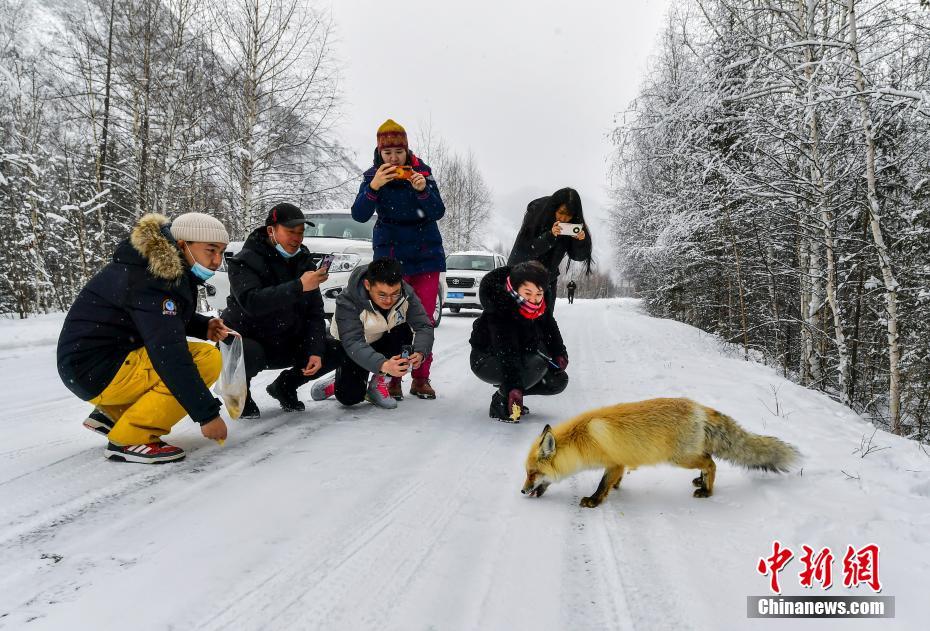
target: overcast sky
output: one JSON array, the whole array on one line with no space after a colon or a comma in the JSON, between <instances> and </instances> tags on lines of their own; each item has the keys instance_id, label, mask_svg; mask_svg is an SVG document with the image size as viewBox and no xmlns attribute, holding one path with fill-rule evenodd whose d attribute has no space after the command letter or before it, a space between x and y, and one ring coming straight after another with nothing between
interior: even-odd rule
<instances>
[{"instance_id":1,"label":"overcast sky","mask_svg":"<svg viewBox=\"0 0 930 631\"><path fill-rule=\"evenodd\" d=\"M342 85L345 101L341 136L363 167L369 166L377 127L389 116L407 128L414 153L416 131L427 124L455 150L472 151L494 196L498 229L508 248L528 201L569 185L580 191L598 256L604 262L612 256L606 232L607 174L614 117L633 99L657 39L669 1L637 0L498 0L395 2L388 0L330 0L336 27L335 54L342 63Z\"/></svg>"}]
</instances>

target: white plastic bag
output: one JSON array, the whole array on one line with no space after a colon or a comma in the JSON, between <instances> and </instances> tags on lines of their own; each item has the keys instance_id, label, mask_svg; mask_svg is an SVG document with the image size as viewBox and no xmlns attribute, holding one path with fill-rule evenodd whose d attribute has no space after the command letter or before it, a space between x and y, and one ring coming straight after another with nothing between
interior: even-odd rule
<instances>
[{"instance_id":1,"label":"white plastic bag","mask_svg":"<svg viewBox=\"0 0 930 631\"><path fill-rule=\"evenodd\" d=\"M242 337L237 333L232 333L232 343L228 344L224 341L219 343L222 359L222 368L220 377L214 391L221 396L231 418L236 419L240 417L248 395L248 389L245 370Z\"/></svg>"}]
</instances>

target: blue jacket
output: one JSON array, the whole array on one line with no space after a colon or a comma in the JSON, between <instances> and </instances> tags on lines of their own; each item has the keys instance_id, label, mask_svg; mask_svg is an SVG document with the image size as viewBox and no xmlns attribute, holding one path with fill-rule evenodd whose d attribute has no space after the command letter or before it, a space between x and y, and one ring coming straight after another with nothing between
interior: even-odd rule
<instances>
[{"instance_id":1,"label":"blue jacket","mask_svg":"<svg viewBox=\"0 0 930 631\"><path fill-rule=\"evenodd\" d=\"M426 177L427 185L423 192L419 194L407 180L393 180L376 192L369 186L378 168L374 166L364 173L357 197L352 207L352 216L356 221L367 222L375 212L379 215L373 233L374 258L391 257L401 262L405 275L445 271L445 254L437 221L443 217L445 209L430 168L411 153L410 164L416 171Z\"/></svg>"},{"instance_id":2,"label":"blue jacket","mask_svg":"<svg viewBox=\"0 0 930 631\"><path fill-rule=\"evenodd\" d=\"M110 384L130 352L144 346L158 375L192 419L202 425L219 415L220 403L210 392L200 375L188 348L187 336L207 339L209 317L196 313L198 282L185 263L169 231L168 218L150 213L142 217L133 229L130 238L118 245L112 261L94 276L82 290L68 312L58 341L57 360L59 374L66 387L82 399L89 400L97 396Z\"/></svg>"}]
</instances>

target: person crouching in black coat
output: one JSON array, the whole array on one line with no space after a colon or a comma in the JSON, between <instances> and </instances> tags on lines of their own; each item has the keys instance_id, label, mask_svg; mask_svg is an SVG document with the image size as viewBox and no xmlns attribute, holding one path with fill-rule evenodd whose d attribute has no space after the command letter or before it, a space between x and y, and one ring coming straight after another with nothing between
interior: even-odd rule
<instances>
[{"instance_id":1,"label":"person crouching in black coat","mask_svg":"<svg viewBox=\"0 0 930 631\"><path fill-rule=\"evenodd\" d=\"M568 386L568 376L565 371L568 364L567 352L558 326L544 297L549 281L548 272L540 262L530 261L511 266L500 267L484 276L479 288L479 299L484 311L474 324L470 341L472 348L470 362L473 373L481 380L498 387L492 397L488 416L504 421L516 422L529 410L523 406L523 397L527 395L552 395L560 393Z\"/></svg>"},{"instance_id":2,"label":"person crouching in black coat","mask_svg":"<svg viewBox=\"0 0 930 631\"><path fill-rule=\"evenodd\" d=\"M319 287L328 277L328 268L316 269L308 249L302 242L306 224L313 225L295 205L282 203L271 208L263 226L256 229L249 235L240 252L228 261L230 295L222 315L227 325L242 335L246 375L248 382L262 370L286 368L265 390L287 411L303 411L305 407L296 394L299 387L334 370L342 360L338 342L326 339L323 302ZM242 413L242 418L258 418L261 412L252 397L251 389Z\"/></svg>"}]
</instances>

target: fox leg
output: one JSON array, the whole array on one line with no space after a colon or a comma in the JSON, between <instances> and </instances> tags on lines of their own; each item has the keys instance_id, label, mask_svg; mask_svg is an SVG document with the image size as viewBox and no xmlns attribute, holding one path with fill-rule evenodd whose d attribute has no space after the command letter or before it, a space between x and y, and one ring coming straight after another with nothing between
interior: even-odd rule
<instances>
[{"instance_id":1,"label":"fox leg","mask_svg":"<svg viewBox=\"0 0 930 631\"><path fill-rule=\"evenodd\" d=\"M680 467L691 469L700 469L701 473L699 477L695 478L692 483L696 488L693 494L694 497L701 498L710 497L713 493L713 489L715 478L716 465L712 459L707 453L701 455L683 459L675 462Z\"/></svg>"},{"instance_id":2,"label":"fox leg","mask_svg":"<svg viewBox=\"0 0 930 631\"><path fill-rule=\"evenodd\" d=\"M612 467L606 469L595 492L590 497L583 497L580 502L580 506L592 508L598 506L606 498L609 493L611 488L618 488L624 473L624 465Z\"/></svg>"}]
</instances>

